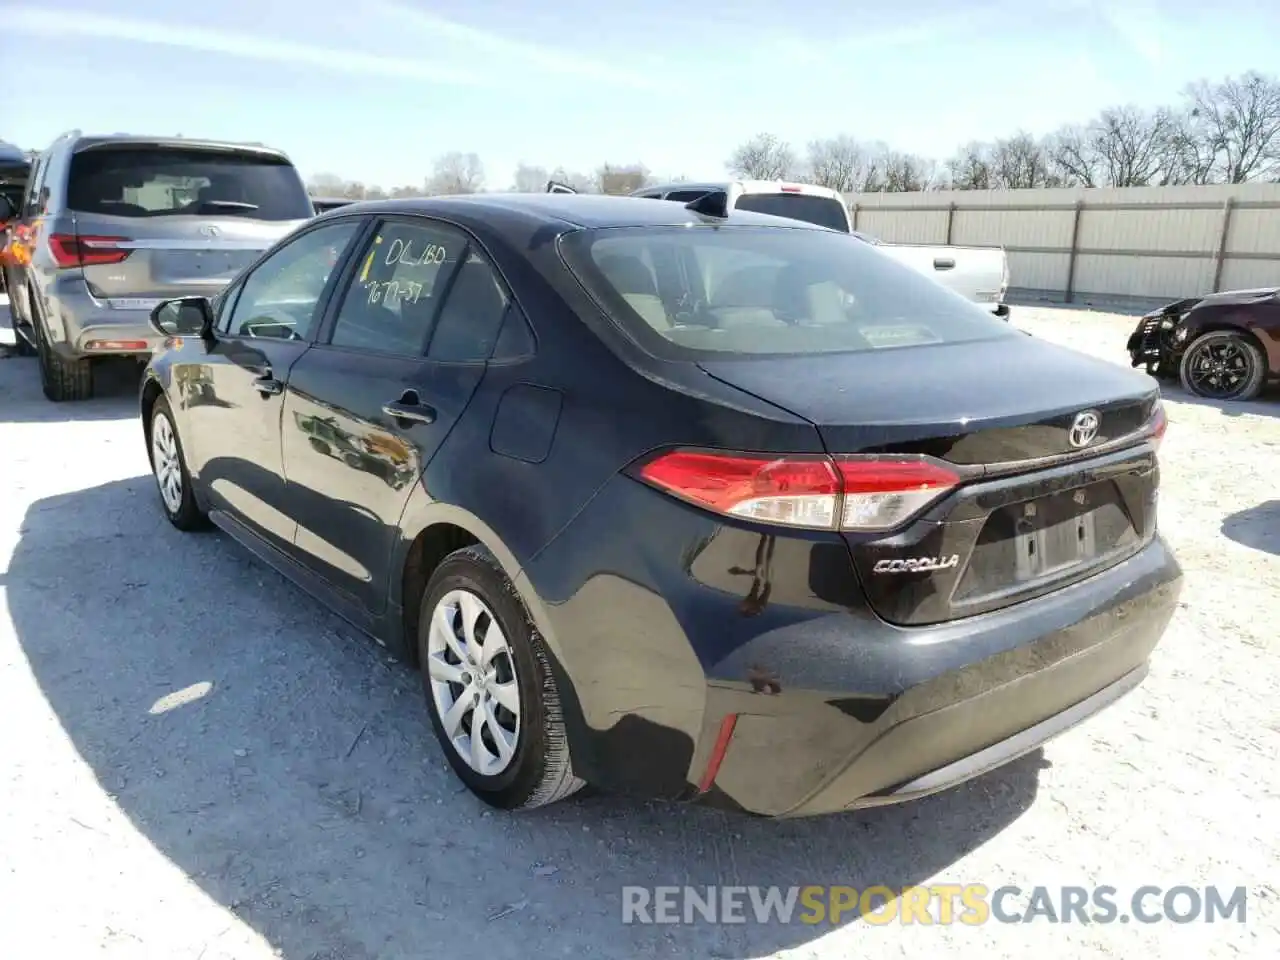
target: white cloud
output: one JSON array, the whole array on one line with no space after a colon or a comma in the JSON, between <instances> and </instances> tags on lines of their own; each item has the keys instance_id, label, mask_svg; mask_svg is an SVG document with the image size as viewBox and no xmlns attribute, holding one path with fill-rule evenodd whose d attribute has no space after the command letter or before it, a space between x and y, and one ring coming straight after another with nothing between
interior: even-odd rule
<instances>
[{"instance_id":1,"label":"white cloud","mask_svg":"<svg viewBox=\"0 0 1280 960\"><path fill-rule=\"evenodd\" d=\"M427 38L438 38L482 52L521 61L524 66L547 73L595 79L637 89L657 90L665 86L661 78L651 74L621 69L612 65L554 48L513 39L450 20L433 13L390 0L375 0L361 9L366 15L375 10L380 18L395 21Z\"/></svg>"},{"instance_id":2,"label":"white cloud","mask_svg":"<svg viewBox=\"0 0 1280 960\"><path fill-rule=\"evenodd\" d=\"M17 5L0 6L0 20L6 33L56 39L77 36L165 46L280 64L313 67L325 71L378 77L412 79L443 85L496 87L510 83L510 73L504 70L481 73L455 65L485 51L519 59L526 70L536 73L574 74L635 87L654 86L646 78L534 45L509 40L498 35L390 4L379 4L388 16L396 16L450 41L447 50L436 50L411 57L366 53L249 34L244 32L64 9L56 10ZM453 55L447 60L439 55L445 52Z\"/></svg>"}]
</instances>

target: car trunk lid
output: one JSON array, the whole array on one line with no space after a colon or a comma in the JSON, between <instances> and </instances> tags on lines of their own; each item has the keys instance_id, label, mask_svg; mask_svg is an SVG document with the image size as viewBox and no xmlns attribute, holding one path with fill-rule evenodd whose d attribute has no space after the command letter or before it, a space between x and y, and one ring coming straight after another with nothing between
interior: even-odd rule
<instances>
[{"instance_id":1,"label":"car trunk lid","mask_svg":"<svg viewBox=\"0 0 1280 960\"><path fill-rule=\"evenodd\" d=\"M1143 375L1027 337L1002 340L998 376L993 375L986 343L973 342L854 354L698 362L706 373L813 422L831 456L920 458L943 465L955 474L955 484L903 527L886 531L842 531L872 607L887 621L908 625L934 623L988 611L1045 593L1125 559L1154 536L1157 467L1153 445L1142 439L1158 417L1158 389Z\"/></svg>"}]
</instances>

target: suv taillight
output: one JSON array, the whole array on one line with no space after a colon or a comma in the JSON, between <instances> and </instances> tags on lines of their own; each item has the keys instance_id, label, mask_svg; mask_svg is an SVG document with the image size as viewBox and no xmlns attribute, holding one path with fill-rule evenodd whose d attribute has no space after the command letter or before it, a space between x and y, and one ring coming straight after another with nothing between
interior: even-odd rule
<instances>
[{"instance_id":1,"label":"suv taillight","mask_svg":"<svg viewBox=\"0 0 1280 960\"><path fill-rule=\"evenodd\" d=\"M638 470L639 477L648 484L695 505L728 516L800 528L872 532L893 529L922 511L960 483L961 476L942 462L923 456L796 456L686 451L670 451L646 462Z\"/></svg>"},{"instance_id":2,"label":"suv taillight","mask_svg":"<svg viewBox=\"0 0 1280 960\"><path fill-rule=\"evenodd\" d=\"M119 245L128 242L130 238L118 236L83 236L59 233L50 235L48 243L51 255L59 267L65 268L118 263L124 261L130 254L130 249L121 249Z\"/></svg>"}]
</instances>

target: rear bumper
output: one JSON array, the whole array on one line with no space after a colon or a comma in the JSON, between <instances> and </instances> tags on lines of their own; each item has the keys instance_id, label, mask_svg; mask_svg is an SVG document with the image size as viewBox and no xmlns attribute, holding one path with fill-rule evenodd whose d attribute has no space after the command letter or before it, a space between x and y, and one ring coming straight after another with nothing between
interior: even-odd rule
<instances>
[{"instance_id":1,"label":"rear bumper","mask_svg":"<svg viewBox=\"0 0 1280 960\"><path fill-rule=\"evenodd\" d=\"M944 627L904 631L887 649L884 637L851 638L841 663L828 658L827 687L843 688L847 696L799 689L768 697L712 688L707 702L717 705L702 733L706 743L723 724L723 715L738 715L708 798L754 813L773 816L807 816L904 801L946 789L1017 758L1100 711L1138 685L1146 674L1148 659L1172 617L1181 588L1181 568L1159 538L1143 552L1105 572L1048 597Z\"/></svg>"},{"instance_id":2,"label":"rear bumper","mask_svg":"<svg viewBox=\"0 0 1280 960\"><path fill-rule=\"evenodd\" d=\"M68 294L64 288L47 299L47 315L52 349L67 359L87 357L121 355L148 356L163 340L149 324L151 307L148 302L139 301L141 307L113 305L111 301L97 300L81 289Z\"/></svg>"}]
</instances>

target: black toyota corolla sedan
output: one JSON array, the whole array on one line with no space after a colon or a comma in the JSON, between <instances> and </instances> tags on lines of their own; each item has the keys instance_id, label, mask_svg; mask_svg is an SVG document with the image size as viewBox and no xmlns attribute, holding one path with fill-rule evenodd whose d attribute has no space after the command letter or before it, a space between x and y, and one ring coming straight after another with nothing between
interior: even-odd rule
<instances>
[{"instance_id":1,"label":"black toyota corolla sedan","mask_svg":"<svg viewBox=\"0 0 1280 960\"><path fill-rule=\"evenodd\" d=\"M568 796L584 783L661 798L699 800L770 817L809 815L905 800L956 784L1022 754L1108 705L1140 683L1181 591L1181 570L1156 528L1157 448L1166 427L1157 387L1147 376L1031 338L871 246L808 224L726 209L715 194L685 206L633 198L512 194L356 203L311 220L241 273L214 302L190 298L157 306L152 323L168 337L151 361L141 387L141 419L163 510L181 531L211 523L420 670L432 723L453 770L477 796L500 808L533 807Z\"/></svg>"}]
</instances>

